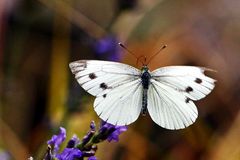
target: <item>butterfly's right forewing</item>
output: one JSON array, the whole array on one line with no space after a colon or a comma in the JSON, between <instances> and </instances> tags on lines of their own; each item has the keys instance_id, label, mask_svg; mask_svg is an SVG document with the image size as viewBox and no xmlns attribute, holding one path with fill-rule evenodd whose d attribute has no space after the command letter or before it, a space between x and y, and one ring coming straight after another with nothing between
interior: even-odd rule
<instances>
[{"instance_id":1,"label":"butterfly's right forewing","mask_svg":"<svg viewBox=\"0 0 240 160\"><path fill-rule=\"evenodd\" d=\"M131 66L124 64L116 62L103 61L89 60L80 60L75 62L70 63L71 70L75 75L75 77L80 85L89 93L97 97L96 98L94 104L94 108L100 118L109 123L116 125L126 125L131 123L135 121L138 117L141 111L142 95L142 88L140 76L141 75L141 71Z\"/></svg>"},{"instance_id":2,"label":"butterfly's right forewing","mask_svg":"<svg viewBox=\"0 0 240 160\"><path fill-rule=\"evenodd\" d=\"M93 96L97 96L105 94L112 89L122 85L126 83L129 83L133 81L138 78L139 78L140 73L141 74L139 70L131 66L124 64L116 62L103 61L91 60L80 60L70 63L70 66L69 64L71 70L75 75L75 77L80 85L89 93L93 95Z\"/></svg>"}]
</instances>

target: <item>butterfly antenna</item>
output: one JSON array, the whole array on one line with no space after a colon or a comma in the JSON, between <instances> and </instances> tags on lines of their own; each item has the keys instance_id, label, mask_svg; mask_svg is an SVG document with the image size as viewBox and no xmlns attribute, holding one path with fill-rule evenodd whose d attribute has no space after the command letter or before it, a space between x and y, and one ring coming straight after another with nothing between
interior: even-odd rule
<instances>
[{"instance_id":1,"label":"butterfly antenna","mask_svg":"<svg viewBox=\"0 0 240 160\"><path fill-rule=\"evenodd\" d=\"M163 45L156 53L151 56L147 64L149 64L152 59L157 55L164 49L168 46L167 45Z\"/></svg>"},{"instance_id":2,"label":"butterfly antenna","mask_svg":"<svg viewBox=\"0 0 240 160\"><path fill-rule=\"evenodd\" d=\"M142 64L143 66L144 64L141 60L141 58L145 58L144 57L142 54L141 56L137 58L136 66L137 65L138 65L139 60Z\"/></svg>"},{"instance_id":3,"label":"butterfly antenna","mask_svg":"<svg viewBox=\"0 0 240 160\"><path fill-rule=\"evenodd\" d=\"M133 58L136 58L138 62L138 58L133 52L126 48L127 47L122 44L123 43L118 43L120 47L121 47L127 51L127 52L133 56L135 57Z\"/></svg>"}]
</instances>

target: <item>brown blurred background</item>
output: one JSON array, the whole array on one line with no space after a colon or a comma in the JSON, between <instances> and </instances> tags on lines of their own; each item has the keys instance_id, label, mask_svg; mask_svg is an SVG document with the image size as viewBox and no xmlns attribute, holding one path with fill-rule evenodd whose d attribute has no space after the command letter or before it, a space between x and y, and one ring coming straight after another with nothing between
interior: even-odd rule
<instances>
[{"instance_id":1,"label":"brown blurred background","mask_svg":"<svg viewBox=\"0 0 240 160\"><path fill-rule=\"evenodd\" d=\"M46 141L58 131L59 125L67 128L68 139L75 133L80 137L87 133L91 119L100 122L92 107L94 98L81 89L68 67L69 62L80 59L95 59L119 61L136 66L136 60L118 47L117 42L121 41L131 50L138 55L144 55L149 56L160 48L164 44L168 44L167 48L148 65L152 69L168 65L192 65L209 67L219 72L208 74L217 80L216 87L211 94L204 99L196 102L199 110L199 116L195 124L185 129L176 131L166 130L155 124L149 116L141 117L134 123L130 125L128 131L122 134L118 143L103 143L98 146L97 157L103 160L184 160L240 160L240 115L239 111L240 103L240 74L239 70L240 64L240 1L230 0L211 0L195 1L185 0L181 1L173 0L108 0L102 1L87 0L0 0L0 160L5 154L5 159L25 159L31 155L40 160L46 149ZM110 45L110 49L101 53L97 45L103 41Z\"/></svg>"}]
</instances>

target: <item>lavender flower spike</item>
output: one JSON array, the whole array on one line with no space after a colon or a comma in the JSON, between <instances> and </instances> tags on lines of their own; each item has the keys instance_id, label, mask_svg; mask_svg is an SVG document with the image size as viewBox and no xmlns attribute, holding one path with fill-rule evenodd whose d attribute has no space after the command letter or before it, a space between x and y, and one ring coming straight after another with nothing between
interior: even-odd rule
<instances>
[{"instance_id":1,"label":"lavender flower spike","mask_svg":"<svg viewBox=\"0 0 240 160\"><path fill-rule=\"evenodd\" d=\"M89 160L96 160L98 159L94 156L92 156L87 159Z\"/></svg>"},{"instance_id":2,"label":"lavender flower spike","mask_svg":"<svg viewBox=\"0 0 240 160\"><path fill-rule=\"evenodd\" d=\"M97 130L96 129L96 125L94 121L91 121L90 125L90 129L93 131Z\"/></svg>"},{"instance_id":3,"label":"lavender flower spike","mask_svg":"<svg viewBox=\"0 0 240 160\"><path fill-rule=\"evenodd\" d=\"M119 140L119 135L123 132L127 130L127 127L125 126L115 126L115 130L116 131L112 132L113 133L109 135L107 139L110 143L112 140L116 142L120 141Z\"/></svg>"},{"instance_id":4,"label":"lavender flower spike","mask_svg":"<svg viewBox=\"0 0 240 160\"><path fill-rule=\"evenodd\" d=\"M82 153L79 149L75 148L65 148L61 154L57 154L56 157L58 160L73 160L77 158L81 158L82 154Z\"/></svg>"},{"instance_id":5,"label":"lavender flower spike","mask_svg":"<svg viewBox=\"0 0 240 160\"><path fill-rule=\"evenodd\" d=\"M102 121L102 122L99 132L101 139L103 140L107 139L110 143L112 140L116 142L119 140L118 136L123 132L127 130L127 127L125 126L116 126L106 122Z\"/></svg>"},{"instance_id":6,"label":"lavender flower spike","mask_svg":"<svg viewBox=\"0 0 240 160\"><path fill-rule=\"evenodd\" d=\"M73 135L73 136L68 142L66 148L74 148L78 143L79 145L80 141L78 137L76 136L78 135Z\"/></svg>"},{"instance_id":7,"label":"lavender flower spike","mask_svg":"<svg viewBox=\"0 0 240 160\"><path fill-rule=\"evenodd\" d=\"M87 158L89 160L98 160L95 156L97 149L97 144L103 141L108 140L109 142L114 141L118 141L119 139L119 135L123 132L127 130L127 126L116 126L111 124L104 121L102 121L102 122L99 129L97 130L94 122L93 120L90 124L90 129L86 135L85 135L81 141L80 140L77 136L78 135L73 135L73 136L68 142L66 146L60 154L59 150L60 146L66 138L66 130L62 127L60 127L60 131L59 134L53 135L51 139L47 142L48 144L48 148L45 154L44 159L45 160L76 160L74 159L82 160ZM53 152L52 150L53 147Z\"/></svg>"},{"instance_id":8,"label":"lavender flower spike","mask_svg":"<svg viewBox=\"0 0 240 160\"><path fill-rule=\"evenodd\" d=\"M60 133L57 135L53 135L51 139L47 142L47 144L52 145L53 145L54 149L53 151L53 155L56 155L59 150L60 146L62 143L66 138L66 132L65 128L61 127L60 128Z\"/></svg>"}]
</instances>

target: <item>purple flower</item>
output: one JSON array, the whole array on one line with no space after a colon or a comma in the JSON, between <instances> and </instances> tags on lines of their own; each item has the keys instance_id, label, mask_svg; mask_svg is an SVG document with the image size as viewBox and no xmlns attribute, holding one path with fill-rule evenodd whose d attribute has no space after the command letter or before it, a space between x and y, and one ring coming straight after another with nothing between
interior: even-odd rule
<instances>
[{"instance_id":1,"label":"purple flower","mask_svg":"<svg viewBox=\"0 0 240 160\"><path fill-rule=\"evenodd\" d=\"M82 153L79 149L75 148L65 148L62 152L62 153L56 155L56 158L58 158L58 160L74 160L76 158L81 158L82 154Z\"/></svg>"},{"instance_id":2,"label":"purple flower","mask_svg":"<svg viewBox=\"0 0 240 160\"><path fill-rule=\"evenodd\" d=\"M112 140L116 142L118 142L119 138L118 136L123 132L127 130L127 127L125 126L115 126L115 131L110 134L107 139L110 143Z\"/></svg>"},{"instance_id":3,"label":"purple flower","mask_svg":"<svg viewBox=\"0 0 240 160\"><path fill-rule=\"evenodd\" d=\"M73 137L69 140L66 148L74 148L76 145L80 143L80 142L79 138L75 135L73 135Z\"/></svg>"},{"instance_id":4,"label":"purple flower","mask_svg":"<svg viewBox=\"0 0 240 160\"><path fill-rule=\"evenodd\" d=\"M9 153L5 151L0 151L0 160L10 160L11 158Z\"/></svg>"},{"instance_id":5,"label":"purple flower","mask_svg":"<svg viewBox=\"0 0 240 160\"><path fill-rule=\"evenodd\" d=\"M94 135L95 133L95 131L91 131L93 130L89 131L83 138L82 141L82 145L84 145L88 143Z\"/></svg>"},{"instance_id":6,"label":"purple flower","mask_svg":"<svg viewBox=\"0 0 240 160\"><path fill-rule=\"evenodd\" d=\"M96 129L96 126L94 121L91 121L90 125L90 129L93 131L97 130Z\"/></svg>"},{"instance_id":7,"label":"purple flower","mask_svg":"<svg viewBox=\"0 0 240 160\"><path fill-rule=\"evenodd\" d=\"M96 42L94 45L94 49L95 51L97 56L99 56L99 58L105 58L109 60L119 60L120 58L120 49L118 45L118 41L116 37L112 35L107 35L109 36L104 37Z\"/></svg>"},{"instance_id":8,"label":"purple flower","mask_svg":"<svg viewBox=\"0 0 240 160\"><path fill-rule=\"evenodd\" d=\"M108 140L109 142L114 141L118 141L119 139L119 135L123 132L127 130L127 126L116 126L103 121L102 122L98 131L96 131L96 126L94 122L93 120L90 124L90 129L80 142L79 138L75 135L73 135L73 137L68 141L67 145L60 154L59 150L60 146L66 138L66 130L62 127L60 127L60 131L58 135L53 135L51 139L46 143L48 143L48 147L44 157L44 160L54 160L52 159L61 160L70 160L79 159L83 160L84 158L88 158L88 160L96 160L98 159L94 156L97 150L97 144L105 140ZM53 151L52 153L52 149L53 147Z\"/></svg>"},{"instance_id":9,"label":"purple flower","mask_svg":"<svg viewBox=\"0 0 240 160\"><path fill-rule=\"evenodd\" d=\"M54 147L53 154L55 155L59 150L60 146L62 143L66 138L66 132L65 128L61 127L60 128L60 133L57 135L53 135L51 139L47 142L47 144L55 146Z\"/></svg>"},{"instance_id":10,"label":"purple flower","mask_svg":"<svg viewBox=\"0 0 240 160\"><path fill-rule=\"evenodd\" d=\"M104 135L102 137L103 140L107 139L110 143L112 140L116 142L119 140L118 136L123 132L127 130L127 127L125 126L116 126L109 123L103 121L101 125L101 127L99 131L99 135L100 134Z\"/></svg>"},{"instance_id":11,"label":"purple flower","mask_svg":"<svg viewBox=\"0 0 240 160\"><path fill-rule=\"evenodd\" d=\"M51 146L49 144L47 148L47 150L45 156L44 156L44 160L52 160L55 157L52 155L52 153L51 153ZM33 160L33 158L31 160ZM30 160L30 159L29 159Z\"/></svg>"},{"instance_id":12,"label":"purple flower","mask_svg":"<svg viewBox=\"0 0 240 160\"><path fill-rule=\"evenodd\" d=\"M94 156L92 156L87 159L89 160L96 160L98 159Z\"/></svg>"}]
</instances>

